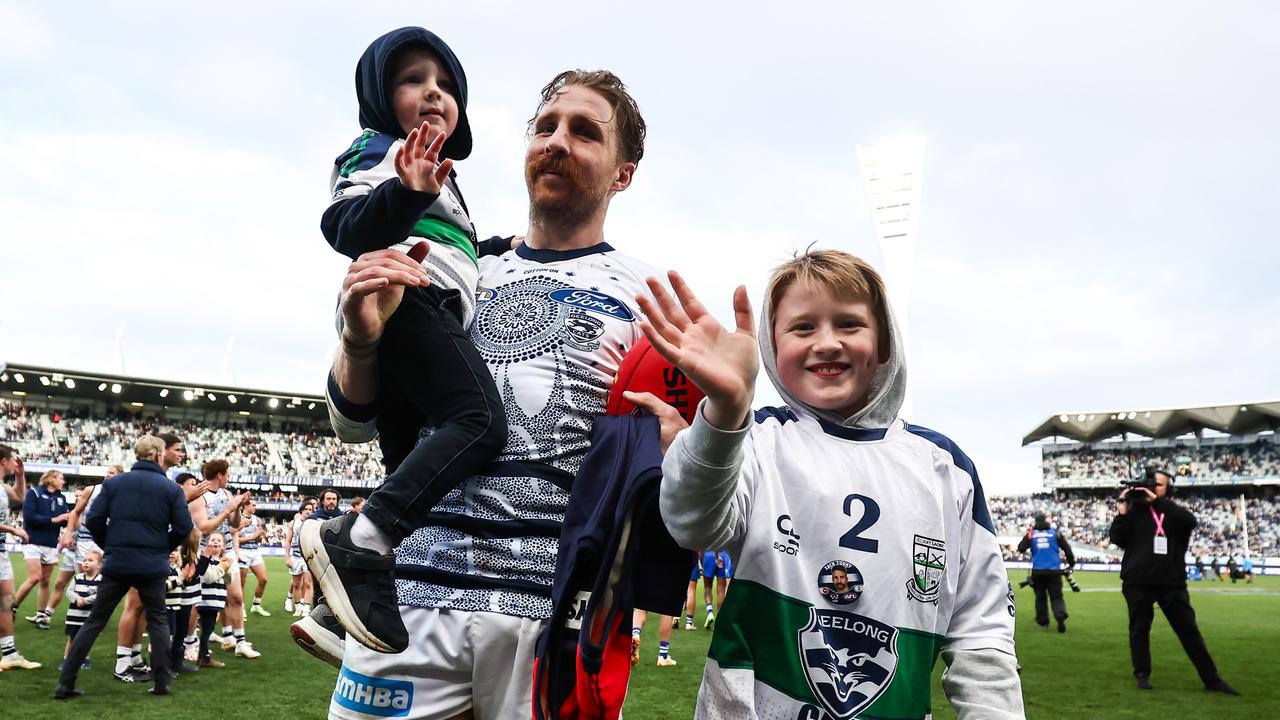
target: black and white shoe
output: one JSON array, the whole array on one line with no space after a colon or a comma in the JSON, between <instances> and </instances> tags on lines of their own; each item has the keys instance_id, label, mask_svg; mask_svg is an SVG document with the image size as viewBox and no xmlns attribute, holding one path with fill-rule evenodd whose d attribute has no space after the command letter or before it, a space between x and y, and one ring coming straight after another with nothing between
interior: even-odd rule
<instances>
[{"instance_id":1,"label":"black and white shoe","mask_svg":"<svg viewBox=\"0 0 1280 720\"><path fill-rule=\"evenodd\" d=\"M350 513L321 523L311 522L303 523L300 542L303 555L315 579L319 581L326 602L345 630L356 640L370 649L385 653L401 653L408 647L408 635L399 612L394 583L394 556L382 554L356 546L351 539L351 528L360 515Z\"/></svg>"},{"instance_id":2,"label":"black and white shoe","mask_svg":"<svg viewBox=\"0 0 1280 720\"><path fill-rule=\"evenodd\" d=\"M123 672L114 672L113 677L121 682L128 683L140 682L146 679L144 677L140 677L133 672L132 669L127 669Z\"/></svg>"},{"instance_id":3,"label":"black and white shoe","mask_svg":"<svg viewBox=\"0 0 1280 720\"><path fill-rule=\"evenodd\" d=\"M296 644L313 656L339 669L341 669L346 633L326 603L318 603L309 614L291 625L290 633Z\"/></svg>"}]
</instances>

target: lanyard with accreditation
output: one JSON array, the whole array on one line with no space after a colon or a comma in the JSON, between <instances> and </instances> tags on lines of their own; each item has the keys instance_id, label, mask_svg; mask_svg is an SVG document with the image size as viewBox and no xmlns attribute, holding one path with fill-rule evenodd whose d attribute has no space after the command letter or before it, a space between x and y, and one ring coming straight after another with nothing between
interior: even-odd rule
<instances>
[{"instance_id":1,"label":"lanyard with accreditation","mask_svg":"<svg viewBox=\"0 0 1280 720\"><path fill-rule=\"evenodd\" d=\"M1153 539L1153 554L1158 555L1167 555L1168 551L1168 539L1163 529L1163 521L1165 517L1166 513L1156 513L1152 506L1149 510L1155 523L1155 535Z\"/></svg>"}]
</instances>

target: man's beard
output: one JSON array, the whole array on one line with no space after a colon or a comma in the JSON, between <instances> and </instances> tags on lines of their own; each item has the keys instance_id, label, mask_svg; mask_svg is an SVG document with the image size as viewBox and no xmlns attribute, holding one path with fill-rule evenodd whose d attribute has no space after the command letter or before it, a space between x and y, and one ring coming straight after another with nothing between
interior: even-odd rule
<instances>
[{"instance_id":1,"label":"man's beard","mask_svg":"<svg viewBox=\"0 0 1280 720\"><path fill-rule=\"evenodd\" d=\"M555 155L539 155L526 163L526 180L530 201L530 219L535 222L553 221L557 224L570 225L580 223L594 214L605 200L607 190L593 188L593 179L577 164ZM548 172L553 172L560 176L560 181L568 187L550 197L536 191L536 184L540 176Z\"/></svg>"}]
</instances>

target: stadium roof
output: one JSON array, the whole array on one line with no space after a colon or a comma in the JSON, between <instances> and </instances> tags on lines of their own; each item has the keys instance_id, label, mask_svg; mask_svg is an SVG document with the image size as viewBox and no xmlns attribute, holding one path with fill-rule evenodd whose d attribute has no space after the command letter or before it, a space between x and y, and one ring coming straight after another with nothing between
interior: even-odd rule
<instances>
[{"instance_id":1,"label":"stadium roof","mask_svg":"<svg viewBox=\"0 0 1280 720\"><path fill-rule=\"evenodd\" d=\"M1189 433L1209 429L1232 435L1240 435L1280 429L1280 401L1160 409L1062 413L1051 416L1023 438L1022 445L1053 437L1065 438L1085 443L1098 442L1124 433L1155 439L1173 438Z\"/></svg>"},{"instance_id":2,"label":"stadium roof","mask_svg":"<svg viewBox=\"0 0 1280 720\"><path fill-rule=\"evenodd\" d=\"M137 408L182 407L198 410L221 411L243 415L266 415L323 420L328 418L324 397L320 395L303 395L221 385L209 385L178 381L141 378L103 373L60 369L0 362L0 397L50 396L108 401Z\"/></svg>"}]
</instances>

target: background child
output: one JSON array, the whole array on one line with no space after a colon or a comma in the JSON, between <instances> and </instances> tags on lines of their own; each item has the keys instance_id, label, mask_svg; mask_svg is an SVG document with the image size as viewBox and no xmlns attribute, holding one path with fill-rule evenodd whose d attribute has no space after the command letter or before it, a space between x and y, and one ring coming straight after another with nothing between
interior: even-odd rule
<instances>
[{"instance_id":1,"label":"background child","mask_svg":"<svg viewBox=\"0 0 1280 720\"><path fill-rule=\"evenodd\" d=\"M64 649L64 660L69 650L72 640L88 618L97 595L101 577L100 573L102 557L101 552L96 550L88 550L80 566L80 571L74 575L67 614L64 623L67 639ZM92 667L90 657L87 655L81 666L84 670Z\"/></svg>"},{"instance_id":2,"label":"background child","mask_svg":"<svg viewBox=\"0 0 1280 720\"><path fill-rule=\"evenodd\" d=\"M788 406L749 412L758 365L754 323L744 287L735 291L736 332L727 332L709 314L678 275L670 274L678 303L651 277L649 284L655 299L637 298L650 321L641 326L655 348L707 393L692 426L677 436L664 458L661 509L670 532L685 548L724 547L739 561L716 625L697 705L697 717L806 717L819 715L924 718L930 713L931 667L939 652L947 666L942 687L961 718L1020 718L1023 712L1013 641L1013 602L974 464L946 437L897 419L905 382L905 369L882 281L867 263L840 251L816 251L784 264L775 271L766 293L759 352L770 378Z\"/></svg>"},{"instance_id":3,"label":"background child","mask_svg":"<svg viewBox=\"0 0 1280 720\"><path fill-rule=\"evenodd\" d=\"M321 221L325 237L335 249L354 259L366 252L394 247L407 252L424 239L430 244L419 286L405 289L401 302L375 346L353 347L344 336L349 358L378 364L379 400L378 419L379 441L389 474L358 514L348 514L303 531L303 552L331 610L348 632L366 647L384 652L402 652L409 638L397 610L391 550L422 524L428 511L451 489L493 459L506 443L506 419L494 382L467 332L474 315L478 272L474 229L456 182L453 163L470 155L472 140L466 113L467 85L462 66L446 43L425 29L409 27L387 33L370 44L357 65L356 85L360 122L365 131L334 163L332 200ZM424 426L435 431L419 441Z\"/></svg>"}]
</instances>

